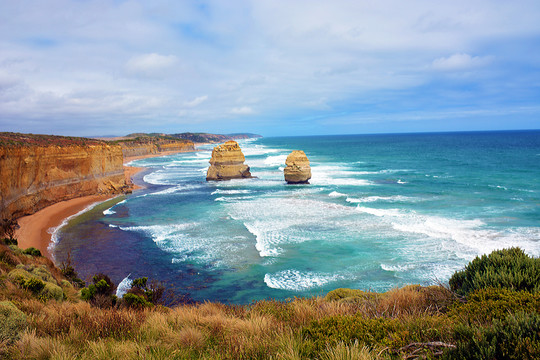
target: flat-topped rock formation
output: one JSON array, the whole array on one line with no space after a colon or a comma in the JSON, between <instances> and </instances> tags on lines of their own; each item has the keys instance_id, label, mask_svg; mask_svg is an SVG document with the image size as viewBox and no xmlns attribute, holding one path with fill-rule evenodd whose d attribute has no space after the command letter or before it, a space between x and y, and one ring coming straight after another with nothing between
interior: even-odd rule
<instances>
[{"instance_id":1,"label":"flat-topped rock formation","mask_svg":"<svg viewBox=\"0 0 540 360\"><path fill-rule=\"evenodd\" d=\"M170 136L160 135L156 135L154 136L142 136L134 138L126 138L112 141L111 143L117 144L121 146L124 158L137 157L135 156L157 155L161 153L172 152L177 152L194 151L195 149L193 141L174 138Z\"/></svg>"},{"instance_id":2,"label":"flat-topped rock formation","mask_svg":"<svg viewBox=\"0 0 540 360\"><path fill-rule=\"evenodd\" d=\"M290 184L307 184L309 179L311 178L311 170L309 161L304 151L298 150L293 150L288 156L286 160L286 166L284 172L285 180Z\"/></svg>"},{"instance_id":3,"label":"flat-topped rock formation","mask_svg":"<svg viewBox=\"0 0 540 360\"><path fill-rule=\"evenodd\" d=\"M251 178L250 167L244 164L245 158L240 147L236 141L228 141L221 145L215 146L212 152L212 156L210 162L211 165L208 169L206 179L207 181L214 180L226 180L238 178Z\"/></svg>"}]
</instances>

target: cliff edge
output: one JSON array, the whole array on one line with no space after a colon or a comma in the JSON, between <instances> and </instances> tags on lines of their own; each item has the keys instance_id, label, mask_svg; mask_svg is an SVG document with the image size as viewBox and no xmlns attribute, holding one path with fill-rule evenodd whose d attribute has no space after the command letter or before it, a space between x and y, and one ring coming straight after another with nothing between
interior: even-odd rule
<instances>
[{"instance_id":1,"label":"cliff edge","mask_svg":"<svg viewBox=\"0 0 540 360\"><path fill-rule=\"evenodd\" d=\"M43 208L54 203L82 196L97 194L114 194L128 191L124 176L122 148L118 145L110 145L102 141L82 138L42 135L7 133L0 133L0 213L1 219L13 219L34 213Z\"/></svg>"}]
</instances>

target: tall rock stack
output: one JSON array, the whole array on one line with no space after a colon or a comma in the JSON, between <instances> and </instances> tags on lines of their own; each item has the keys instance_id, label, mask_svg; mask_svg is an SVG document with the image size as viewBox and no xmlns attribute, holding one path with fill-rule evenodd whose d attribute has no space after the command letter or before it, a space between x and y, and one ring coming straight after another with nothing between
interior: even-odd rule
<instances>
[{"instance_id":1,"label":"tall rock stack","mask_svg":"<svg viewBox=\"0 0 540 360\"><path fill-rule=\"evenodd\" d=\"M311 178L311 172L310 163L304 151L296 150L291 152L288 156L286 160L286 166L284 172L285 180L290 184L307 184L309 179Z\"/></svg>"},{"instance_id":2,"label":"tall rock stack","mask_svg":"<svg viewBox=\"0 0 540 360\"><path fill-rule=\"evenodd\" d=\"M214 147L210 162L211 166L208 168L206 179L207 181L214 180L226 180L238 178L251 178L250 167L244 164L245 158L240 147L236 141L228 141L223 144Z\"/></svg>"}]
</instances>

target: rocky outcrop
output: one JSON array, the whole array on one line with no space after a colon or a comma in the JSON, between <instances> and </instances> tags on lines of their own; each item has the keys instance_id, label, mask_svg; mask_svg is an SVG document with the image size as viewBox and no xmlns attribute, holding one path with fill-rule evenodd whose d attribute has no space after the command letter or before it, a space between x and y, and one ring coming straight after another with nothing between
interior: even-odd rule
<instances>
[{"instance_id":1,"label":"rocky outcrop","mask_svg":"<svg viewBox=\"0 0 540 360\"><path fill-rule=\"evenodd\" d=\"M296 150L291 152L288 156L286 160L286 166L284 172L285 180L290 184L307 184L309 179L311 178L311 170L309 161L304 151Z\"/></svg>"},{"instance_id":2,"label":"rocky outcrop","mask_svg":"<svg viewBox=\"0 0 540 360\"><path fill-rule=\"evenodd\" d=\"M207 181L214 180L226 180L238 178L251 178L250 167L244 164L245 158L238 143L234 141L228 141L223 144L214 147L206 179Z\"/></svg>"},{"instance_id":3,"label":"rocky outcrop","mask_svg":"<svg viewBox=\"0 0 540 360\"><path fill-rule=\"evenodd\" d=\"M194 143L189 140L181 140L183 139L173 140L163 139L152 137L145 138L141 138L117 142L121 146L123 155L127 158L131 157L158 154L164 152L178 152L191 151L195 150Z\"/></svg>"},{"instance_id":4,"label":"rocky outcrop","mask_svg":"<svg viewBox=\"0 0 540 360\"><path fill-rule=\"evenodd\" d=\"M8 137L3 133L0 139L0 213L1 219L13 219L25 215L31 214L47 206L57 202L87 195L100 194L112 194L127 191L124 175L122 150L119 145L109 145L104 142L80 138L52 137L29 135L29 141L14 140Z\"/></svg>"}]
</instances>

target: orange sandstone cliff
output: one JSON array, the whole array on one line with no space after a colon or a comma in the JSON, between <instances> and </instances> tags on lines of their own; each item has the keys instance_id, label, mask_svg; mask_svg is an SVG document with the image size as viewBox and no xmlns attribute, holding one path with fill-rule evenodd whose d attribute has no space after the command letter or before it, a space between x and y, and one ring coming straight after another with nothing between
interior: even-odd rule
<instances>
[{"instance_id":1,"label":"orange sandstone cliff","mask_svg":"<svg viewBox=\"0 0 540 360\"><path fill-rule=\"evenodd\" d=\"M164 152L176 152L191 151L195 150L194 144L191 140L177 139L173 139L162 137L139 137L141 138L130 139L114 142L121 146L124 157L129 158L129 157L142 156L157 154Z\"/></svg>"},{"instance_id":2,"label":"orange sandstone cliff","mask_svg":"<svg viewBox=\"0 0 540 360\"><path fill-rule=\"evenodd\" d=\"M0 133L0 213L1 219L13 219L33 213L53 203L78 197L95 194L114 194L128 191L124 177L122 148L118 145L111 145L102 141L80 138L40 135L4 133Z\"/></svg>"}]
</instances>

